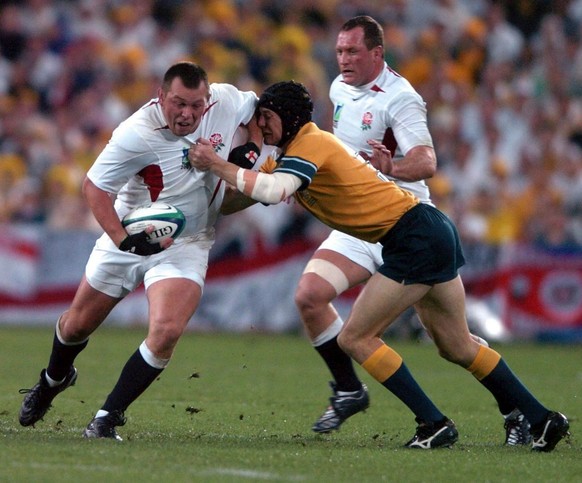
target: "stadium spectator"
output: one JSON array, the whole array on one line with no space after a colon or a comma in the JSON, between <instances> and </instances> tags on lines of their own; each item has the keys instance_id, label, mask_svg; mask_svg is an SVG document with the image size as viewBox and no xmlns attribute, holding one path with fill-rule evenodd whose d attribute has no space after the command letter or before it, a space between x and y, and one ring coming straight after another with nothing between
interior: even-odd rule
<instances>
[{"instance_id":1,"label":"stadium spectator","mask_svg":"<svg viewBox=\"0 0 582 483\"><path fill-rule=\"evenodd\" d=\"M526 12L513 2L422 0L363 6L356 2L287 2L283 4L263 1L235 3L231 2L55 2L37 1L7 2L0 9L0 96L13 96L22 85L30 86L39 96L38 115L52 120L63 105L67 107L77 93L100 82L95 76L95 68L108 82L107 92L117 93L140 84L151 87L151 79L160 75L160 53L194 58L206 66L205 61L196 58L197 48L204 40L211 39L217 44L212 51L233 59L232 68L212 69L211 78L256 90L266 83L277 80L266 74L281 59L275 42L288 26L309 34L309 42L302 49L305 65L319 64L326 67L328 80L334 60L329 47L334 41L333 27L362 10L380 19L392 42L386 54L395 70L407 76L429 106L429 125L439 125L435 120L447 109L449 119L461 118L460 132L454 127L433 130L433 138L443 170L455 157L440 154L450 137L468 142L475 153L481 131L470 132L471 127L482 125L482 115L471 110L476 97L495 109L499 124L502 111L507 109L498 99L521 99L522 109L513 115L509 130L504 123L498 126L507 143L520 131L513 128L526 122L529 131L512 144L516 152L535 140L539 121L553 117L555 143L565 138L580 124L582 47L580 41L581 9L579 0L549 7L546 3ZM436 45L439 63L430 62L432 76L408 74L409 68L423 53L413 45ZM129 84L117 59L130 57L137 45L146 53L135 57L142 65ZM527 174L516 168L519 157L503 156L510 170L508 183L512 185ZM4 118L1 126L0 151L25 152L26 147L7 148L15 139L8 140ZM75 126L70 122L70 129L59 132L56 140L68 150L66 139L74 135ZM311 86L316 104L322 108L326 105L326 89L316 90ZM135 102L117 98L126 114L136 107ZM118 119L103 129L109 132L98 138L103 145ZM498 28L508 32L509 44L500 41ZM85 112L100 108L101 99L95 98ZM329 112L317 112L317 119L323 127ZM48 165L39 171L31 170L41 183ZM452 196L457 206L463 206L457 198L463 194L453 188ZM460 186L471 186L469 181L450 179ZM456 105L455 93L467 91ZM298 73L296 79L309 85L308 79ZM445 24L440 20L445 13L452 21ZM498 62L498 58L519 60L514 62ZM435 41L422 44L427 34ZM89 59L94 67L82 64ZM493 50L484 46L496 44ZM492 161L485 155L486 165Z\"/></svg>"},{"instance_id":2,"label":"stadium spectator","mask_svg":"<svg viewBox=\"0 0 582 483\"><path fill-rule=\"evenodd\" d=\"M376 17L384 27L388 40L387 61L398 72L407 74L407 66L416 64L422 68L408 79L429 106L428 119L441 171L453 186L450 196L452 215L462 228L461 219L477 196L476 182L493 179L494 163L503 158L507 171L506 187L514 196L530 184L531 173L523 159L545 168L552 184L571 193L576 182L565 183L561 163L568 138L582 126L582 1L550 2L522 2L483 0L413 0L392 2L314 1L272 2L261 0L251 2L109 1L55 2L28 0L0 2L0 155L20 156L35 185L43 186L51 165L72 153L76 159L94 158L93 151L102 149L115 126L136 107L117 95L129 77L121 75L119 59L137 45L145 51L142 68L133 74L132 85L150 86L164 68L160 58L179 55L207 66L214 81L232 83L243 89L259 91L270 81L266 73L278 60L277 38L282 27L292 25L310 35L303 55L324 69L329 82L335 69L335 33L345 20L362 13ZM30 155L22 122L33 118L43 120L46 126L58 123L56 134L35 139L35 153ZM462 143L470 168L472 156L479 156L483 171L474 176L471 169L456 169L455 143ZM565 199L568 224L575 227L576 243L582 247L582 224L576 204ZM498 130L498 152L485 149L481 138L487 124ZM502 25L516 41L504 46L492 26ZM207 44L220 63L215 69L201 57ZM326 89L312 92L319 111L327 104ZM327 127L329 110L315 113L321 126ZM85 204L83 220L71 220L73 227L83 225L91 213ZM519 233L518 240L532 244L530 230ZM448 28L440 19L443 12L455 19ZM257 233L250 233L244 245L251 247ZM281 209L281 216L291 220L293 213ZM9 223L11 210L0 206ZM474 240L486 249L487 238ZM497 57L514 61L493 62ZM434 42L422 45L427 36ZM490 53L487 45L497 45ZM5 191L0 199L9 199Z\"/></svg>"}]
</instances>

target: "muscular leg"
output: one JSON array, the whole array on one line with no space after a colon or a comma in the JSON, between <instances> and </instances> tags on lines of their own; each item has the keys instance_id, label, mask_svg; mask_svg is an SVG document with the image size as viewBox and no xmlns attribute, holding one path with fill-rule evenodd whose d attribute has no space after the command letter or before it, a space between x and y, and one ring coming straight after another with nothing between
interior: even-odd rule
<instances>
[{"instance_id":1,"label":"muscular leg","mask_svg":"<svg viewBox=\"0 0 582 483\"><path fill-rule=\"evenodd\" d=\"M160 280L152 285L147 290L149 306L149 328L147 338L126 363L114 388L108 397L97 417L101 417L114 410L122 412L146 390L168 364L178 341L199 304L202 290L199 285L190 280L179 278Z\"/></svg>"},{"instance_id":2,"label":"muscular leg","mask_svg":"<svg viewBox=\"0 0 582 483\"><path fill-rule=\"evenodd\" d=\"M355 373L351 359L337 346L337 336L343 325L343 321L332 304L333 299L348 288L355 286L367 280L370 276L370 272L346 257L334 251L325 249L318 249L312 257L299 281L295 296L296 303L307 334L315 348L324 360L336 382L336 389L340 391L354 391L362 388L361 383Z\"/></svg>"},{"instance_id":3,"label":"muscular leg","mask_svg":"<svg viewBox=\"0 0 582 483\"><path fill-rule=\"evenodd\" d=\"M379 274L375 274L370 279L354 304L351 314L338 338L339 345L372 376L407 405L419 420L431 423L442 423L446 418L432 402L416 382L399 355L385 344L381 337L387 328L404 310L418 301L431 289L427 285L402 285Z\"/></svg>"},{"instance_id":4,"label":"muscular leg","mask_svg":"<svg viewBox=\"0 0 582 483\"><path fill-rule=\"evenodd\" d=\"M66 377L78 354L87 346L88 338L99 326L119 301L120 299L113 298L91 287L84 276L81 281L69 310L63 313L57 322L51 355L46 373L49 384L62 381Z\"/></svg>"},{"instance_id":5,"label":"muscular leg","mask_svg":"<svg viewBox=\"0 0 582 483\"><path fill-rule=\"evenodd\" d=\"M328 407L312 426L312 430L318 433L326 433L340 428L344 421L353 415L368 408L369 398L367 388L360 380L355 372L352 360L338 345L337 337L343 326L343 321L332 304L334 298L347 289L365 281L371 276L369 271L332 249L318 249L307 265L297 287L295 300L307 333L314 347L326 364L333 378L331 385L333 393Z\"/></svg>"},{"instance_id":6,"label":"muscular leg","mask_svg":"<svg viewBox=\"0 0 582 483\"><path fill-rule=\"evenodd\" d=\"M73 364L77 356L87 345L89 336L102 322L118 301L92 288L83 277L77 291L70 309L61 316L57 322L50 359L47 368L42 370L39 381L34 387L21 391L26 394L21 406L19 416L20 425L30 426L41 420L50 408L55 397L70 386L75 384L77 377L77 372Z\"/></svg>"},{"instance_id":7,"label":"muscular leg","mask_svg":"<svg viewBox=\"0 0 582 483\"><path fill-rule=\"evenodd\" d=\"M348 288L353 287L366 281L370 278L371 274L368 270L332 249L318 249L312 257L299 281L295 296L295 300L307 334L315 348L322 356L340 389L348 391L358 389L360 385L355 374L351 361L342 354L336 342L336 337L344 324L332 303L333 299ZM380 262L370 255L370 263L375 266ZM483 342L479 337L472 335L475 340Z\"/></svg>"},{"instance_id":8,"label":"muscular leg","mask_svg":"<svg viewBox=\"0 0 582 483\"><path fill-rule=\"evenodd\" d=\"M550 412L532 395L512 372L497 352L474 341L467 327L464 308L464 290L460 276L449 282L435 285L417 305L423 321L432 335L442 357L470 371L478 381L493 394L503 414L503 408L519 408L534 427L544 421Z\"/></svg>"},{"instance_id":9,"label":"muscular leg","mask_svg":"<svg viewBox=\"0 0 582 483\"><path fill-rule=\"evenodd\" d=\"M449 361L460 365L466 368L472 363L479 349L478 344L469 332L465 315L464 289L459 276L450 282L434 285L421 300L415 305L420 317L435 343L441 356Z\"/></svg>"}]
</instances>

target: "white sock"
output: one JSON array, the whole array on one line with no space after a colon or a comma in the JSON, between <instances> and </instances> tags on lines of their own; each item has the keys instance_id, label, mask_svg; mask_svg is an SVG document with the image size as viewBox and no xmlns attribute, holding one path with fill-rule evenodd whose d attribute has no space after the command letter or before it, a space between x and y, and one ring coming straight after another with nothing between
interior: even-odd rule
<instances>
[{"instance_id":1,"label":"white sock","mask_svg":"<svg viewBox=\"0 0 582 483\"><path fill-rule=\"evenodd\" d=\"M157 369L164 369L169 363L170 359L163 359L156 357L154 353L147 347L145 340L144 340L139 347L140 354L146 363L153 367Z\"/></svg>"},{"instance_id":2,"label":"white sock","mask_svg":"<svg viewBox=\"0 0 582 483\"><path fill-rule=\"evenodd\" d=\"M53 379L45 372L45 379L49 386L50 387L52 388L58 386L63 383L66 378L66 377L59 381L57 381Z\"/></svg>"},{"instance_id":3,"label":"white sock","mask_svg":"<svg viewBox=\"0 0 582 483\"><path fill-rule=\"evenodd\" d=\"M317 347L332 339L338 335L343 325L343 320L339 317L319 335L312 340L313 347Z\"/></svg>"}]
</instances>

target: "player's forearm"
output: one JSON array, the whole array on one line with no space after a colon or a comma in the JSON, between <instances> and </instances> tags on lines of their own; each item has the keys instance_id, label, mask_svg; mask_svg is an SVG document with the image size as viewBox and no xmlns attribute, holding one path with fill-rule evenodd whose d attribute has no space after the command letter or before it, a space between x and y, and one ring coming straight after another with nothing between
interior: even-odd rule
<instances>
[{"instance_id":1,"label":"player's forearm","mask_svg":"<svg viewBox=\"0 0 582 483\"><path fill-rule=\"evenodd\" d=\"M203 171L209 170L214 174L221 178L231 185L236 187L243 194L257 201L268 204L275 204L281 202L296 191L302 185L299 177L286 173L262 173L242 168L226 161L216 154L208 141L203 140L190 148L189 158L192 166Z\"/></svg>"},{"instance_id":2,"label":"player's forearm","mask_svg":"<svg viewBox=\"0 0 582 483\"><path fill-rule=\"evenodd\" d=\"M258 172L238 167L234 164L227 162L213 152L206 164L210 171L231 185L236 187L243 194L257 201L268 203L272 203L272 201L264 199L252 195L259 175Z\"/></svg>"},{"instance_id":3,"label":"player's forearm","mask_svg":"<svg viewBox=\"0 0 582 483\"><path fill-rule=\"evenodd\" d=\"M211 161L208 167L210 171L231 185L236 186L237 172L240 168L236 165L228 162L223 159L219 156L213 152Z\"/></svg>"},{"instance_id":4,"label":"player's forearm","mask_svg":"<svg viewBox=\"0 0 582 483\"><path fill-rule=\"evenodd\" d=\"M89 206L96 220L103 229L117 246L127 237L127 233L123 227L114 208L112 199L109 193L98 188L89 178L85 178L83 185L83 192Z\"/></svg>"},{"instance_id":5,"label":"player's forearm","mask_svg":"<svg viewBox=\"0 0 582 483\"><path fill-rule=\"evenodd\" d=\"M220 210L221 214L226 215L232 214L243 210L252 205L257 203L257 201L245 195L233 187L227 187L222 205Z\"/></svg>"},{"instance_id":6,"label":"player's forearm","mask_svg":"<svg viewBox=\"0 0 582 483\"><path fill-rule=\"evenodd\" d=\"M237 188L255 200L259 201L266 204L276 204L286 199L298 190L301 185L301 180L296 176L286 173L279 172L269 173L257 173L250 170L251 176L247 176L248 170L241 170L237 174ZM252 182L252 187L249 187L249 182Z\"/></svg>"},{"instance_id":7,"label":"player's forearm","mask_svg":"<svg viewBox=\"0 0 582 483\"><path fill-rule=\"evenodd\" d=\"M426 146L417 146L408 151L405 157L400 160L394 162L390 176L399 180L410 182L418 181L430 178L435 174L437 165L436 156L433 148Z\"/></svg>"}]
</instances>

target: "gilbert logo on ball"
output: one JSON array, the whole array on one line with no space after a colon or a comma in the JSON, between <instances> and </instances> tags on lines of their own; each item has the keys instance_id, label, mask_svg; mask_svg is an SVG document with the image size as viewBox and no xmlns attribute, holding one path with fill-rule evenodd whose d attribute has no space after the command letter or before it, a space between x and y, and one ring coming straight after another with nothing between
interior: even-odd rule
<instances>
[{"instance_id":1,"label":"gilbert logo on ball","mask_svg":"<svg viewBox=\"0 0 582 483\"><path fill-rule=\"evenodd\" d=\"M166 203L160 202L153 203L139 207L131 211L123 217L122 224L129 235L137 234L145 230L149 226L154 226L154 230L149 236L149 243L158 243L167 238L177 238L183 230L185 226L185 217L182 211L178 208Z\"/></svg>"}]
</instances>

